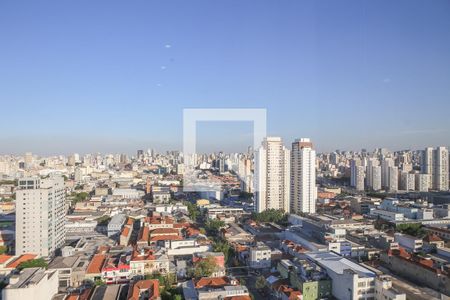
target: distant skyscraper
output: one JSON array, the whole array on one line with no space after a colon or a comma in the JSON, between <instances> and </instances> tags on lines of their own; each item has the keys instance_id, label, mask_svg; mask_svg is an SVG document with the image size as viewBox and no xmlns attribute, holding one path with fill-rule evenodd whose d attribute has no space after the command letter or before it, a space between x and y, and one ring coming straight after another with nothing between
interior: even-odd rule
<instances>
[{"instance_id":1,"label":"distant skyscraper","mask_svg":"<svg viewBox=\"0 0 450 300\"><path fill-rule=\"evenodd\" d=\"M388 186L388 190L391 192L397 192L398 190L398 182L399 184L398 175L398 167L393 166L388 168L388 181L389 185Z\"/></svg>"},{"instance_id":2,"label":"distant skyscraper","mask_svg":"<svg viewBox=\"0 0 450 300\"><path fill-rule=\"evenodd\" d=\"M357 158L355 158L350 161L350 174L351 178L350 183L352 187L356 187L357 183L357 178L356 176L357 172L357 168L358 166L362 166L361 159Z\"/></svg>"},{"instance_id":3,"label":"distant skyscraper","mask_svg":"<svg viewBox=\"0 0 450 300\"><path fill-rule=\"evenodd\" d=\"M291 158L291 209L293 212L310 213L316 213L316 200L317 196L316 181L316 171L315 167L316 153L309 138L301 138L303 139L296 140L292 143Z\"/></svg>"},{"instance_id":4,"label":"distant skyscraper","mask_svg":"<svg viewBox=\"0 0 450 300\"><path fill-rule=\"evenodd\" d=\"M381 167L379 166L374 166L372 167L371 178L372 176L371 184L370 188L375 191L381 190Z\"/></svg>"},{"instance_id":5,"label":"distant skyscraper","mask_svg":"<svg viewBox=\"0 0 450 300\"><path fill-rule=\"evenodd\" d=\"M137 150L137 158L138 160L142 160L144 157L144 151L142 150Z\"/></svg>"},{"instance_id":6,"label":"distant skyscraper","mask_svg":"<svg viewBox=\"0 0 450 300\"><path fill-rule=\"evenodd\" d=\"M433 185L434 180L433 176L434 172L433 173L434 165L433 160L434 162L433 155L434 151L432 147L428 147L423 151L422 158L422 173L430 175L430 180L429 185L430 183L430 188L433 188L434 184Z\"/></svg>"},{"instance_id":7,"label":"distant skyscraper","mask_svg":"<svg viewBox=\"0 0 450 300\"><path fill-rule=\"evenodd\" d=\"M41 179L37 177L20 179L18 185L16 200L16 254L33 253L43 257L52 256L56 249L60 248L65 242L65 196L64 179L60 176L53 176L49 178Z\"/></svg>"},{"instance_id":8,"label":"distant skyscraper","mask_svg":"<svg viewBox=\"0 0 450 300\"><path fill-rule=\"evenodd\" d=\"M388 158L383 159L381 165L381 183L383 188L388 188L390 187L389 174L389 169L390 167L394 167L394 161L393 159L388 157Z\"/></svg>"},{"instance_id":9,"label":"distant skyscraper","mask_svg":"<svg viewBox=\"0 0 450 300\"><path fill-rule=\"evenodd\" d=\"M438 147L435 149L429 147L424 150L422 158L422 173L430 175L430 188L441 191L447 191L449 188L449 155L447 147Z\"/></svg>"},{"instance_id":10,"label":"distant skyscraper","mask_svg":"<svg viewBox=\"0 0 450 300\"><path fill-rule=\"evenodd\" d=\"M449 153L447 147L437 147L434 154L435 163L434 174L434 181L433 179L434 184L433 188L440 191L447 191L449 188Z\"/></svg>"},{"instance_id":11,"label":"distant skyscraper","mask_svg":"<svg viewBox=\"0 0 450 300\"><path fill-rule=\"evenodd\" d=\"M255 156L255 172L254 176L255 192L256 211L261 212L270 209L280 209L289 212L290 184L289 169L290 171L290 159L289 150L285 148L280 137L266 137L262 143Z\"/></svg>"},{"instance_id":12,"label":"distant skyscraper","mask_svg":"<svg viewBox=\"0 0 450 300\"><path fill-rule=\"evenodd\" d=\"M430 188L431 180L431 175L427 174L415 174L415 189L418 191L424 192L428 192Z\"/></svg>"},{"instance_id":13,"label":"distant skyscraper","mask_svg":"<svg viewBox=\"0 0 450 300\"><path fill-rule=\"evenodd\" d=\"M369 158L367 161L366 181L366 184L368 188L373 189L373 168L379 165L379 163L378 159L374 158Z\"/></svg>"},{"instance_id":14,"label":"distant skyscraper","mask_svg":"<svg viewBox=\"0 0 450 300\"><path fill-rule=\"evenodd\" d=\"M357 166L355 170L355 186L356 190L360 191L364 191L365 181L365 177L366 167L362 166Z\"/></svg>"}]
</instances>

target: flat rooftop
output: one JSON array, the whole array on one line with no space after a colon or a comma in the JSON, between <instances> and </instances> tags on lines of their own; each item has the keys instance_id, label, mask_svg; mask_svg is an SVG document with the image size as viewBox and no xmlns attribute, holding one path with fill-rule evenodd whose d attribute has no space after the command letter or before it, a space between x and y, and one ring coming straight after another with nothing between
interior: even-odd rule
<instances>
[{"instance_id":1,"label":"flat rooftop","mask_svg":"<svg viewBox=\"0 0 450 300\"><path fill-rule=\"evenodd\" d=\"M343 274L345 270L349 269L355 272L361 277L375 277L376 275L375 273L364 267L345 258L333 253L329 252L314 252L310 253L307 253L306 256L315 261L321 266L326 269L331 271L337 274Z\"/></svg>"}]
</instances>

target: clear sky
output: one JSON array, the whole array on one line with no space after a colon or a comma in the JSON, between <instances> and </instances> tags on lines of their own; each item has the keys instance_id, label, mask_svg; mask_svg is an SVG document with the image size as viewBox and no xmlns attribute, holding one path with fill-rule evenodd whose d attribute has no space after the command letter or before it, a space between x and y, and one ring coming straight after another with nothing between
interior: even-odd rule
<instances>
[{"instance_id":1,"label":"clear sky","mask_svg":"<svg viewBox=\"0 0 450 300\"><path fill-rule=\"evenodd\" d=\"M27 150L42 154L100 152L134 152L137 148L180 149L182 140L182 108L268 108L268 134L283 136L287 145L296 137L310 137L319 151L384 147L394 149L421 148L427 145L450 145L450 0L361 1L242 0L118 1L83 0L71 1L32 1L2 0L0 6L0 153L21 153ZM223 145L224 150L233 150L234 144L252 144L247 137L252 127L245 123L242 127L201 124L199 131L208 142L202 148ZM229 138L234 134L244 137Z\"/></svg>"}]
</instances>

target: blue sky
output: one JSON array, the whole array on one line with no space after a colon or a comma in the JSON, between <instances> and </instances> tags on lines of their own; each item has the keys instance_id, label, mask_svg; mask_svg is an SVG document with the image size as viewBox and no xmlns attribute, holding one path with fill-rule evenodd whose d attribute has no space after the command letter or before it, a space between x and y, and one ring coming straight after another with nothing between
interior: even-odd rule
<instances>
[{"instance_id":1,"label":"blue sky","mask_svg":"<svg viewBox=\"0 0 450 300\"><path fill-rule=\"evenodd\" d=\"M384 147L394 149L421 148L427 145L450 145L450 2L445 0L365 1L246 1L238 0L218 1L6 1L0 1L0 111L0 153L21 153L27 150L43 154L82 152L133 152L139 148L174 149L182 147L182 108L268 108L268 134L282 136L288 145L295 137L311 137L319 151ZM247 137L252 128L247 124L224 126L202 124L201 135L207 140L202 149L214 149L221 144L226 151L245 149L251 142Z\"/></svg>"}]
</instances>

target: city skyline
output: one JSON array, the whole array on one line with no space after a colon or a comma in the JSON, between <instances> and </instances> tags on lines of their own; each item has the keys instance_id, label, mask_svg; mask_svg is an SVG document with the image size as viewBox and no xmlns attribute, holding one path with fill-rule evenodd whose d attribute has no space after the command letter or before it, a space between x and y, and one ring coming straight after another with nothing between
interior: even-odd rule
<instances>
[{"instance_id":1,"label":"city skyline","mask_svg":"<svg viewBox=\"0 0 450 300\"><path fill-rule=\"evenodd\" d=\"M287 142L304 135L313 138L318 151L383 147L391 149L423 148L429 145L450 145L449 135L450 121L445 115L449 108L450 42L446 37L450 35L449 5L448 1L436 1L430 6L424 1L398 1L327 3L312 1L294 1L281 4L268 2L231 2L216 4L201 2L194 6L184 2L164 3L137 3L133 5L97 1L89 4L77 3L66 4L1 2L0 7L0 35L4 42L0 50L0 96L3 114L0 126L9 129L0 134L1 153L19 153L27 151L52 154L74 152L132 152L147 145L165 150L182 148L182 109L190 108L266 108L268 112L268 136L280 136Z\"/></svg>"}]
</instances>

